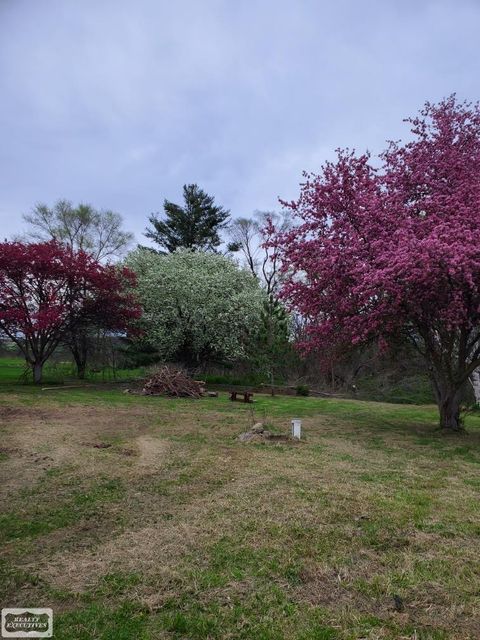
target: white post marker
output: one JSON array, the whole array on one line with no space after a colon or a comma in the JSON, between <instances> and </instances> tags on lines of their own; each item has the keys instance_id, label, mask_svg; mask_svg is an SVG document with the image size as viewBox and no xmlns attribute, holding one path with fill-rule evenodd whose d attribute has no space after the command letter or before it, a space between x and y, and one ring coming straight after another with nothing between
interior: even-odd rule
<instances>
[{"instance_id":1,"label":"white post marker","mask_svg":"<svg viewBox=\"0 0 480 640\"><path fill-rule=\"evenodd\" d=\"M293 418L291 422L292 428L292 437L297 439L301 439L301 420L297 418Z\"/></svg>"}]
</instances>

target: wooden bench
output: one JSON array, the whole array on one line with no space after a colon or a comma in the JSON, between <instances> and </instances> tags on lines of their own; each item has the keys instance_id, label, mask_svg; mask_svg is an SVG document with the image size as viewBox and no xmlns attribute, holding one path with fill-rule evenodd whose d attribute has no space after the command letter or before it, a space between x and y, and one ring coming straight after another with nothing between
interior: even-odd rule
<instances>
[{"instance_id":1,"label":"wooden bench","mask_svg":"<svg viewBox=\"0 0 480 640\"><path fill-rule=\"evenodd\" d=\"M233 401L238 401L246 403L252 403L253 401L253 392L245 391L230 391L230 400ZM243 396L243 398L237 397L238 396Z\"/></svg>"}]
</instances>

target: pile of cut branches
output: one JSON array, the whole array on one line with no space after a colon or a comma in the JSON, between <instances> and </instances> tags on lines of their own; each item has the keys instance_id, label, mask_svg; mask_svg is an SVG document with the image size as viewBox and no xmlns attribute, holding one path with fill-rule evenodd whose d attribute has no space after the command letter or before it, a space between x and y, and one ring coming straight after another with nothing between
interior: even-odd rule
<instances>
[{"instance_id":1,"label":"pile of cut branches","mask_svg":"<svg viewBox=\"0 0 480 640\"><path fill-rule=\"evenodd\" d=\"M158 395L176 397L183 397L200 398L203 392L203 388L201 383L190 378L184 371L165 365L155 370L149 379L145 382L142 393L145 395Z\"/></svg>"}]
</instances>

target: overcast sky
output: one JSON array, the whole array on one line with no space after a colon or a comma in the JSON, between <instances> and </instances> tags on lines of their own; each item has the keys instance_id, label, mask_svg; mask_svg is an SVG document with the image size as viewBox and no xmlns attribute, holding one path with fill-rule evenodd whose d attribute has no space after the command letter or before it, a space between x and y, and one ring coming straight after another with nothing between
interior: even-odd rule
<instances>
[{"instance_id":1,"label":"overcast sky","mask_svg":"<svg viewBox=\"0 0 480 640\"><path fill-rule=\"evenodd\" d=\"M277 197L296 198L302 170L316 171L338 146L380 152L386 139L408 137L408 129L401 119L416 112L426 100L435 101L453 92L472 101L480 98L479 38L480 0L330 0L0 0L0 219L3 238L22 231L21 215L39 201L50 203L61 197L119 211L140 242L148 214L162 209L163 198L179 201L183 183L196 182L236 216L249 216L253 211L278 209Z\"/></svg>"}]
</instances>

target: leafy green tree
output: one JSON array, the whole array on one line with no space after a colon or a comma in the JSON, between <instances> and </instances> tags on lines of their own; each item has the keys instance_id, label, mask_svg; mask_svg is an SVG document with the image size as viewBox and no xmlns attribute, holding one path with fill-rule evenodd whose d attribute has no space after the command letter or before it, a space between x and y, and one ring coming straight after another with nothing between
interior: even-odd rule
<instances>
[{"instance_id":1,"label":"leafy green tree","mask_svg":"<svg viewBox=\"0 0 480 640\"><path fill-rule=\"evenodd\" d=\"M180 248L185 248L198 251L215 251L221 242L219 232L226 227L229 216L229 211L215 204L213 198L195 184L190 184L183 187L184 206L165 200L164 204L164 217L160 219L159 214L153 214L149 217L149 221L152 226L147 229L145 235L159 245L161 249L171 253Z\"/></svg>"},{"instance_id":2,"label":"leafy green tree","mask_svg":"<svg viewBox=\"0 0 480 640\"><path fill-rule=\"evenodd\" d=\"M273 296L269 296L263 303L259 328L250 358L256 369L261 371L268 379L271 386L271 392L274 396L274 388L279 376L286 373L286 368L295 356L293 347L290 337L290 319L283 305Z\"/></svg>"},{"instance_id":3,"label":"leafy green tree","mask_svg":"<svg viewBox=\"0 0 480 640\"><path fill-rule=\"evenodd\" d=\"M233 362L246 357L260 327L265 295L256 279L246 270L239 269L228 257L215 254L182 249L167 255L158 254L139 248L128 256L126 263L135 273L137 278L137 293L144 309L144 339L156 349L162 359L181 362L190 367L198 367L210 362Z\"/></svg>"}]
</instances>

